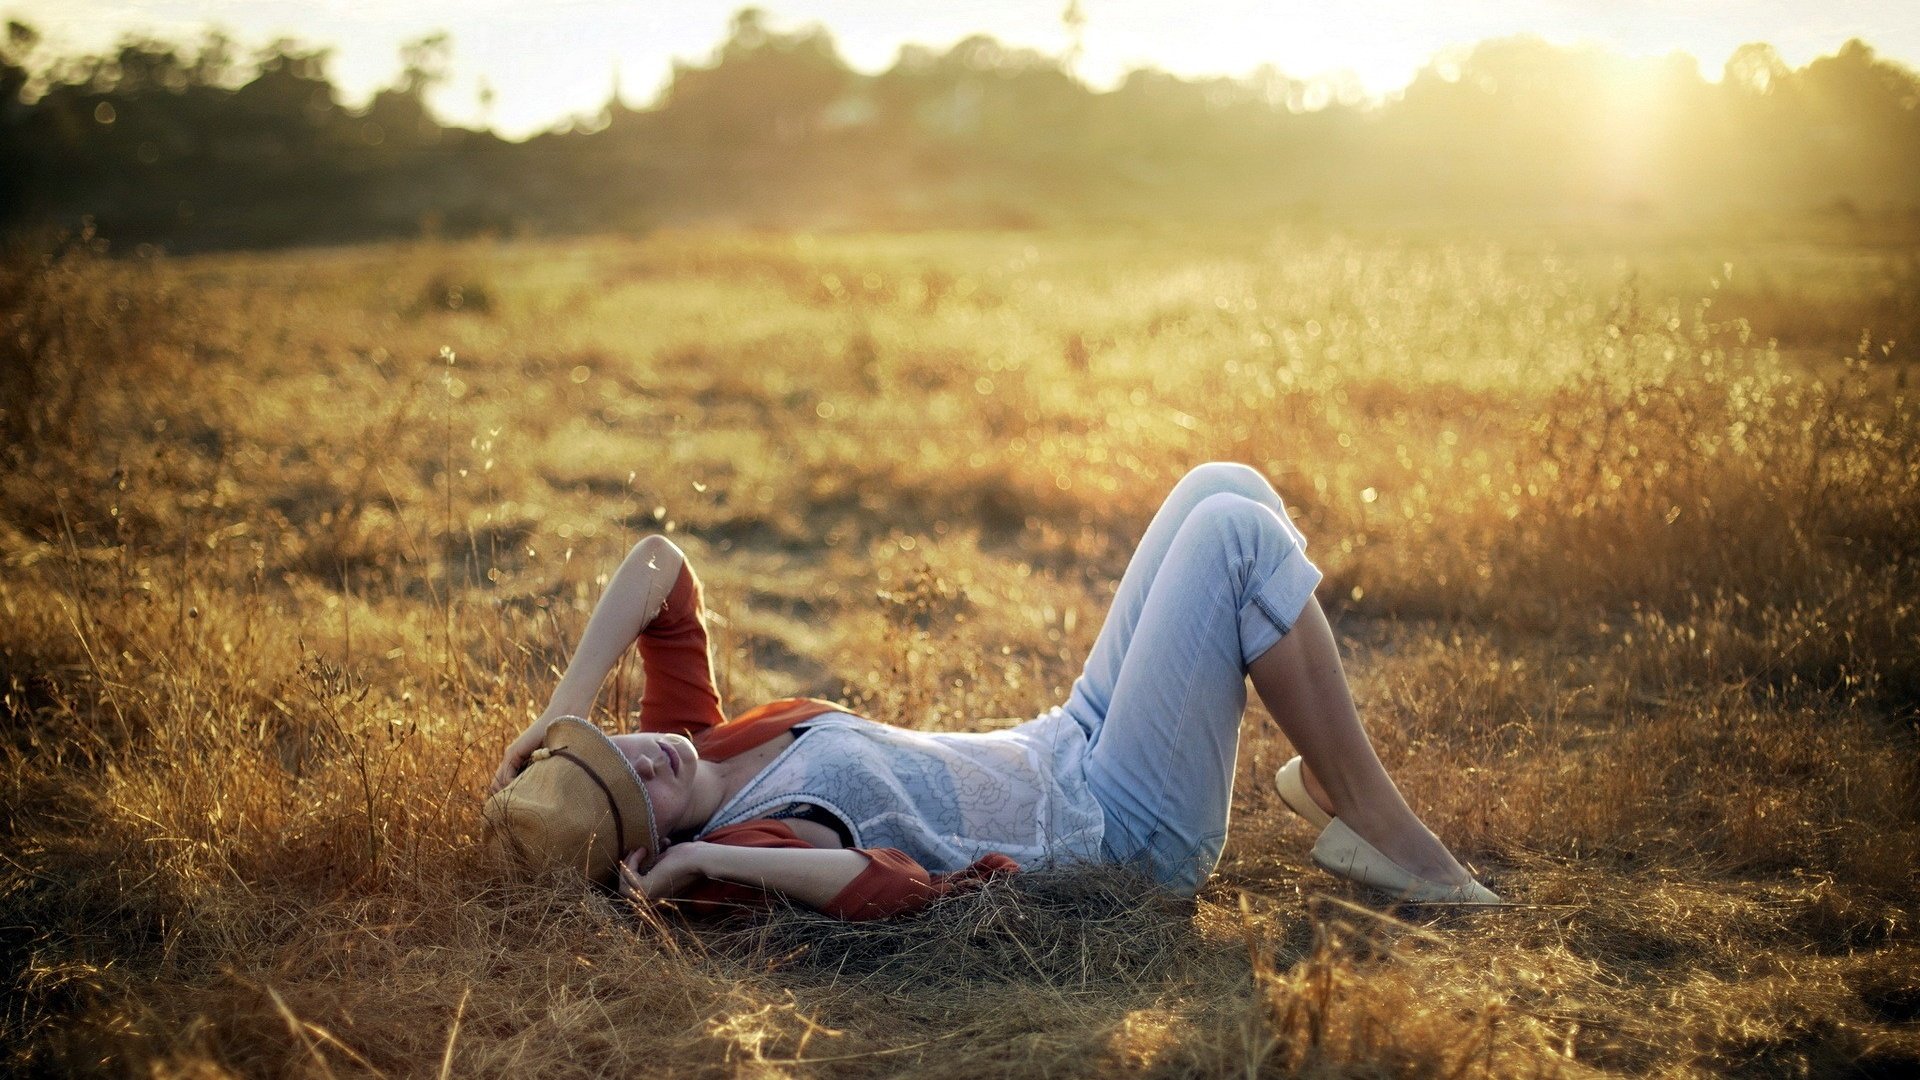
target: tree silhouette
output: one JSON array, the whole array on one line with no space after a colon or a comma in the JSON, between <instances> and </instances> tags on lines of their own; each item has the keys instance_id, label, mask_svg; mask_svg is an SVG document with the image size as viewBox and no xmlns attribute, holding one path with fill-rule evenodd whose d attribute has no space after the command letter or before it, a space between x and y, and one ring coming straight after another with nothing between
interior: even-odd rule
<instances>
[{"instance_id":1,"label":"tree silhouette","mask_svg":"<svg viewBox=\"0 0 1920 1080\"><path fill-rule=\"evenodd\" d=\"M360 110L345 109L327 73L329 52L283 39L243 60L218 33L191 47L136 37L99 56L51 57L31 27L11 23L0 55L0 226L12 229L94 222L116 242L206 246L269 244L517 228L580 231L713 218L767 224L1030 224L1051 221L1218 219L1245 222L1303 214L1331 216L1436 215L1465 219L1595 217L1678 222L1761 213L1823 226L1920 221L1920 79L1859 40L1795 70L1761 42L1737 48L1716 85L1687 57L1636 59L1522 37L1489 41L1419 72L1403 94L1373 106L1344 101L1342 88L1265 69L1246 79L1177 77L1147 68L1131 72L1110 92L1095 92L1071 74L1086 11L1074 1L1060 15L1074 45L1059 57L973 35L944 50L907 45L888 70L870 77L849 70L825 27L779 28L758 8L741 9L706 60L676 63L659 99L641 108L616 107L596 130L557 132L516 143L441 123L427 101L448 74L455 44L443 33L405 43L399 77Z\"/></svg>"}]
</instances>

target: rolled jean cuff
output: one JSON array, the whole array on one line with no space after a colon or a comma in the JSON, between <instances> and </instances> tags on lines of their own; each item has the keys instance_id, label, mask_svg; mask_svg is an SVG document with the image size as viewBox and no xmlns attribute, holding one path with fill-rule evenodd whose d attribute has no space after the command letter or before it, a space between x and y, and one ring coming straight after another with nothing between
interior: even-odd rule
<instances>
[{"instance_id":1,"label":"rolled jean cuff","mask_svg":"<svg viewBox=\"0 0 1920 1080\"><path fill-rule=\"evenodd\" d=\"M1292 628L1323 576L1300 548L1290 545L1276 565L1252 588L1250 598L1241 607L1238 614L1243 665L1249 665L1279 641Z\"/></svg>"}]
</instances>

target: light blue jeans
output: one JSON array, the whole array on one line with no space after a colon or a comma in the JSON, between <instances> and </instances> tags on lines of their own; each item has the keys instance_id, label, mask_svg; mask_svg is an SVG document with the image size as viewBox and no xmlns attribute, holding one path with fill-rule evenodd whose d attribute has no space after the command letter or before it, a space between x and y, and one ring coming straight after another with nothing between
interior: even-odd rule
<instances>
[{"instance_id":1,"label":"light blue jeans","mask_svg":"<svg viewBox=\"0 0 1920 1080\"><path fill-rule=\"evenodd\" d=\"M1190 896L1212 871L1226 841L1248 665L1288 633L1322 576L1304 553L1305 539L1289 519L1280 498L1261 474L1244 465L1211 462L1191 470L1163 501L1133 554L1093 649L1064 707L1088 735L1087 782L1105 812L1105 857L1138 866L1160 882Z\"/></svg>"}]
</instances>

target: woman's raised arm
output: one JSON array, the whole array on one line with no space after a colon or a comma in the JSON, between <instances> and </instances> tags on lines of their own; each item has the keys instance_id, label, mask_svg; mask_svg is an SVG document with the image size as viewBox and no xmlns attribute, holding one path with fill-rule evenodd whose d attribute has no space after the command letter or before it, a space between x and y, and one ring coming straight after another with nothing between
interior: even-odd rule
<instances>
[{"instance_id":1,"label":"woman's raised arm","mask_svg":"<svg viewBox=\"0 0 1920 1080\"><path fill-rule=\"evenodd\" d=\"M513 779L534 749L538 749L552 720L562 716L588 717L601 685L619 658L663 611L680 580L686 564L683 551L663 536L651 535L638 542L623 561L594 608L580 642L543 712L507 748L489 790L498 791ZM691 611L674 615L689 618L698 626L698 590L690 584L685 589ZM699 664L704 675L706 668L704 629L698 635ZM651 689L659 665L647 656L648 682ZM709 686L705 694L713 698L713 715L718 716L717 698Z\"/></svg>"}]
</instances>

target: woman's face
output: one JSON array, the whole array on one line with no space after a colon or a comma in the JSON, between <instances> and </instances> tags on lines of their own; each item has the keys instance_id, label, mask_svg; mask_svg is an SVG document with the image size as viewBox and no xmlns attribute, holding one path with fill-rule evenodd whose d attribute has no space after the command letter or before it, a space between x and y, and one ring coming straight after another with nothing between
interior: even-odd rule
<instances>
[{"instance_id":1,"label":"woman's face","mask_svg":"<svg viewBox=\"0 0 1920 1080\"><path fill-rule=\"evenodd\" d=\"M635 733L612 736L611 740L630 763L647 791L656 817L656 828L663 836L703 824L689 819L695 803L695 784L701 765L697 751L689 739L677 734Z\"/></svg>"}]
</instances>

